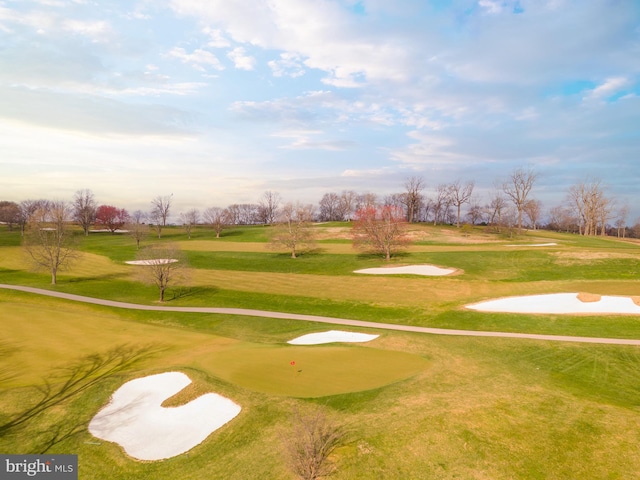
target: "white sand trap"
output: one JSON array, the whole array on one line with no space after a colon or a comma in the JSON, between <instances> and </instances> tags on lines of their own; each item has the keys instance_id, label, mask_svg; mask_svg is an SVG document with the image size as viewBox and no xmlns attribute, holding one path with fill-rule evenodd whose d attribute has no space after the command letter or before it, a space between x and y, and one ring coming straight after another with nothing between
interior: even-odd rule
<instances>
[{"instance_id":1,"label":"white sand trap","mask_svg":"<svg viewBox=\"0 0 640 480\"><path fill-rule=\"evenodd\" d=\"M578 299L578 293L558 293L553 294L522 296L486 301L467 306L466 308L480 311L491 312L521 313L556 314L640 314L640 306L635 304L631 298L619 296L602 296L599 301L584 302Z\"/></svg>"},{"instance_id":2,"label":"white sand trap","mask_svg":"<svg viewBox=\"0 0 640 480\"><path fill-rule=\"evenodd\" d=\"M368 342L380 336L378 335L332 330L331 331L321 332L303 335L287 342L287 343L295 345L310 345L340 342Z\"/></svg>"},{"instance_id":3,"label":"white sand trap","mask_svg":"<svg viewBox=\"0 0 640 480\"><path fill-rule=\"evenodd\" d=\"M178 260L176 259L149 259L151 260L146 260L126 261L125 263L133 265L155 265L173 263L178 262Z\"/></svg>"},{"instance_id":4,"label":"white sand trap","mask_svg":"<svg viewBox=\"0 0 640 480\"><path fill-rule=\"evenodd\" d=\"M553 246L557 246L558 244L554 242L549 243L529 244L513 244L505 245L508 247L540 247Z\"/></svg>"},{"instance_id":5,"label":"white sand trap","mask_svg":"<svg viewBox=\"0 0 640 480\"><path fill-rule=\"evenodd\" d=\"M457 270L449 268L443 268L431 265L408 265L410 266L390 267L372 268L357 270L353 273L356 273L382 275L391 274L410 274L430 276L442 276L454 273Z\"/></svg>"},{"instance_id":6,"label":"white sand trap","mask_svg":"<svg viewBox=\"0 0 640 480\"><path fill-rule=\"evenodd\" d=\"M225 397L209 392L182 406L166 408L161 406L163 401L184 389L192 381L185 374L178 372L168 372L137 379L127 382L114 392L108 405L98 412L89 425L89 432L96 437L120 444L129 456L142 460L158 460L172 457L184 453L202 442L214 431L233 419L240 412L241 407Z\"/></svg>"}]
</instances>

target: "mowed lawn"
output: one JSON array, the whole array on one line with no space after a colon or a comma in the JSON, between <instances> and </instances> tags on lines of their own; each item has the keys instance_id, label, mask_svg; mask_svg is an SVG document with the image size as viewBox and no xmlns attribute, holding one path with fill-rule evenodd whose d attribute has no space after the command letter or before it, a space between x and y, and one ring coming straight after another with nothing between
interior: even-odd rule
<instances>
[{"instance_id":1,"label":"mowed lawn","mask_svg":"<svg viewBox=\"0 0 640 480\"><path fill-rule=\"evenodd\" d=\"M1 358L0 420L9 418L38 399L34 386L60 383L65 367L86 355L101 354L121 344L139 350L144 360L46 411L0 439L0 451L8 453L78 453L81 479L293 478L283 456L293 411L320 407L348 431L346 443L332 456L338 468L333 478L462 479L634 478L640 470L640 351L637 347L582 345L521 340L445 337L385 331L374 341L361 345L337 344L304 347L287 345L286 341L305 333L327 330L332 326L289 320L166 312L139 312L88 305L0 289ZM571 291L638 296L638 246L629 243L543 233L516 240L521 243L559 242L556 247L507 247L513 240L478 233L477 244L449 229L425 230L422 242L410 252L393 260L397 264L429 263L460 268L464 273L451 278L371 277L351 273L353 266L382 266L380 258L355 252L339 237L328 249L293 260L264 248L263 230L251 227L244 242L241 228L225 239L213 239L211 232L199 231L191 244L180 230L168 230L166 241L178 241L191 260L191 285L175 291L167 305L239 306L458 328L531 331L640 338L639 318L624 316L604 317L492 315L465 311L463 305L479 299L518 294ZM127 457L117 445L97 440L85 428L90 419L125 380L148 374L174 370L186 372L195 382L172 406L213 390L242 405L241 414L187 454L160 462L140 462ZM125 236L98 235L80 243L84 259L61 277L57 290L148 304L156 303L156 291L140 283L137 268L123 263L135 256L135 248ZM2 240L0 250L0 282L49 287L47 274L31 272L14 241Z\"/></svg>"}]
</instances>

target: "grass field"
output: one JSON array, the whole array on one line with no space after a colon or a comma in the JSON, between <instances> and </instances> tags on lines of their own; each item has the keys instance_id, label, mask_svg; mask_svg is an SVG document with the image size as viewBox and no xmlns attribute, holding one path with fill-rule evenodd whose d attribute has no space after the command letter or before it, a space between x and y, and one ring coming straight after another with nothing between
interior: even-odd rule
<instances>
[{"instance_id":1,"label":"grass field","mask_svg":"<svg viewBox=\"0 0 640 480\"><path fill-rule=\"evenodd\" d=\"M92 385L6 432L0 431L0 453L78 453L81 479L294 478L285 466L283 449L293 411L321 407L348 431L347 442L335 453L336 479L517 479L635 479L640 468L640 348L491 338L451 337L361 329L382 335L371 343L291 346L286 341L306 333L328 330L328 325L267 318L125 310L78 303L0 289L0 425L16 417L39 399L37 387L61 385L70 368L125 344L140 360ZM294 260L266 248L267 226L230 229L219 239L208 229L198 227L189 241L180 228L166 228L161 242L177 243L186 254L191 268L189 285L176 286L168 295L168 306L231 306L434 327L628 338L640 338L640 318L629 316L522 315L481 313L464 310L465 304L502 296L573 291L613 295L640 295L640 245L607 238L587 238L541 231L510 238L475 230L468 238L449 227L415 226L415 245L391 261L397 265L424 263L460 269L462 274L451 277L379 277L354 274L353 270L384 265L383 259L351 249L345 224L319 224L317 249ZM186 454L160 462L139 462L127 457L117 445L98 441L85 427L115 389L131 378L172 370L184 371L194 380L194 388L172 405L212 390L242 405L242 414ZM0 283L18 284L142 304L156 304L157 292L138 281L138 267L123 263L136 257L135 245L127 235L95 234L77 237L82 258L51 287L48 273L32 271L20 247L20 234L0 229ZM529 246L550 241L558 245L543 247ZM151 235L146 244L159 242Z\"/></svg>"}]
</instances>

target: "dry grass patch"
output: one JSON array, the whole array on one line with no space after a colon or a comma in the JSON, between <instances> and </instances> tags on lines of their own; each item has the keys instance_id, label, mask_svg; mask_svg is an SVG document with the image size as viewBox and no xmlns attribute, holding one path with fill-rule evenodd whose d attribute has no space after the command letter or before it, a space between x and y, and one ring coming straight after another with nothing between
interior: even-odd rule
<instances>
[{"instance_id":1,"label":"dry grass patch","mask_svg":"<svg viewBox=\"0 0 640 480\"><path fill-rule=\"evenodd\" d=\"M638 254L615 252L606 252L586 251L582 250L580 251L571 251L551 252L549 253L555 257L555 264L564 266L590 264L593 261L615 259L638 259Z\"/></svg>"}]
</instances>

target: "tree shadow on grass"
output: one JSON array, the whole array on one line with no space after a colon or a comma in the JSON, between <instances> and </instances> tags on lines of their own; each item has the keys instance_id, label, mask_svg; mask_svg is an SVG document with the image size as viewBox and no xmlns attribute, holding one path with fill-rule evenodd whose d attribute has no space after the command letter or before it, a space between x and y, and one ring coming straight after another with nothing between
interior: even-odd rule
<instances>
[{"instance_id":1,"label":"tree shadow on grass","mask_svg":"<svg viewBox=\"0 0 640 480\"><path fill-rule=\"evenodd\" d=\"M44 379L43 384L26 387L34 393L30 397L34 400L16 412L0 417L0 438L17 435L30 428L31 423L42 417L46 413L66 405L88 389L116 376L132 369L143 361L160 352L164 349L158 345L136 346L121 345L100 354L94 354L82 357L54 371ZM46 430L34 433L31 442L36 444L35 450L42 454L55 445L83 431L86 423L80 420L69 425L65 422L48 426Z\"/></svg>"}]
</instances>

